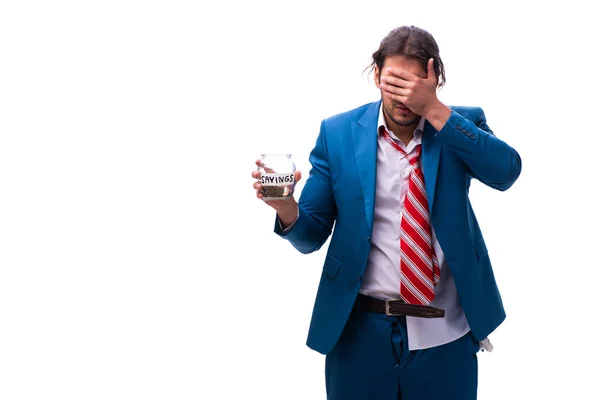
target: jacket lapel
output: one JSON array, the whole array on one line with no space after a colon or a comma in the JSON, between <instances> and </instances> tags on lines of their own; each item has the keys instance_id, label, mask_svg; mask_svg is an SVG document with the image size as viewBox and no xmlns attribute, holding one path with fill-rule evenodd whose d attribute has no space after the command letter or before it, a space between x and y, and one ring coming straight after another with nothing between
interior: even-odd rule
<instances>
[{"instance_id":1,"label":"jacket lapel","mask_svg":"<svg viewBox=\"0 0 600 400\"><path fill-rule=\"evenodd\" d=\"M379 114L380 101L372 104L358 121L352 123L352 136L355 159L357 166L359 179L363 193L365 212L369 230L372 230L375 201L377 154L377 126ZM429 211L432 213L435 194L435 190L442 144L435 137L436 130L427 120L425 123L422 141L423 150L422 155L422 165L428 202Z\"/></svg>"},{"instance_id":2,"label":"jacket lapel","mask_svg":"<svg viewBox=\"0 0 600 400\"><path fill-rule=\"evenodd\" d=\"M372 104L358 121L352 123L352 138L353 142L355 159L357 166L359 178L363 193L365 211L369 232L372 228L375 202L376 172L377 160L377 125L379 113L380 101Z\"/></svg>"},{"instance_id":3,"label":"jacket lapel","mask_svg":"<svg viewBox=\"0 0 600 400\"><path fill-rule=\"evenodd\" d=\"M441 144L434 136L436 131L430 123L426 121L422 141L422 145L423 149L422 154L422 167L425 180L425 186L427 195L430 214L432 213L438 169L441 150Z\"/></svg>"}]
</instances>

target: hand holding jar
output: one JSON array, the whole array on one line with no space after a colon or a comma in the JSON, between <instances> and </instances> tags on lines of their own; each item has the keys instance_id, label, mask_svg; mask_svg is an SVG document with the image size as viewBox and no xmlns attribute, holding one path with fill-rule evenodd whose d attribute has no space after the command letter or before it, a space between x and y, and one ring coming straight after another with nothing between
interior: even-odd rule
<instances>
[{"instance_id":1,"label":"hand holding jar","mask_svg":"<svg viewBox=\"0 0 600 400\"><path fill-rule=\"evenodd\" d=\"M253 185L258 198L263 200L270 206L276 210L284 226L289 225L296 219L298 207L293 195L296 184L301 179L301 175L300 171L296 171L295 165L291 159L291 154L263 154L260 159L256 161L257 170L252 172L252 177L257 180Z\"/></svg>"}]
</instances>

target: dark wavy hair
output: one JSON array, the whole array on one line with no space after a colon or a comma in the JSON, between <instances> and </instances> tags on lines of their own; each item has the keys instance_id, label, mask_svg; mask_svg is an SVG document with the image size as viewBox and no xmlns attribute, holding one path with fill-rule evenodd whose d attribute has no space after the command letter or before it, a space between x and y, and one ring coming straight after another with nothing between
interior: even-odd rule
<instances>
[{"instance_id":1,"label":"dark wavy hair","mask_svg":"<svg viewBox=\"0 0 600 400\"><path fill-rule=\"evenodd\" d=\"M432 35L425 30L414 26L402 26L394 29L385 36L381 42L378 50L373 53L372 58L372 62L367 68L371 73L377 65L380 74L386 57L400 55L410 59L418 60L426 72L429 58L434 58L433 66L439 88L446 83L444 65L441 59L438 45Z\"/></svg>"}]
</instances>

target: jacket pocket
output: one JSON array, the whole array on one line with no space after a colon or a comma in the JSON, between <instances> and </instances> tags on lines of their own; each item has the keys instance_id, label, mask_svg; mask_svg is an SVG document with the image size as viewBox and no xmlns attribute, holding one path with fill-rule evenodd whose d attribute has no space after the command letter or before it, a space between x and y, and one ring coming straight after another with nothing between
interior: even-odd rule
<instances>
[{"instance_id":1,"label":"jacket pocket","mask_svg":"<svg viewBox=\"0 0 600 400\"><path fill-rule=\"evenodd\" d=\"M336 278L342 265L342 263L336 259L328 255L326 257L323 269L324 273L331 278Z\"/></svg>"},{"instance_id":2,"label":"jacket pocket","mask_svg":"<svg viewBox=\"0 0 600 400\"><path fill-rule=\"evenodd\" d=\"M484 258L488 255L488 251L484 241L482 237L475 245L475 250L478 260L480 260Z\"/></svg>"}]
</instances>

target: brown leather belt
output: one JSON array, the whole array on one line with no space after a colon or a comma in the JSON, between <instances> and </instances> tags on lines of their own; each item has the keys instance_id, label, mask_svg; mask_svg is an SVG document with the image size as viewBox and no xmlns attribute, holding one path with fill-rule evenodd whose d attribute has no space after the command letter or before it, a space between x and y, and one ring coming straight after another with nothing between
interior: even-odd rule
<instances>
[{"instance_id":1,"label":"brown leather belt","mask_svg":"<svg viewBox=\"0 0 600 400\"><path fill-rule=\"evenodd\" d=\"M429 306L408 304L401 300L382 300L367 296L359 293L359 306L362 311L384 313L389 316L409 316L425 318L443 318L445 314L445 310Z\"/></svg>"}]
</instances>

